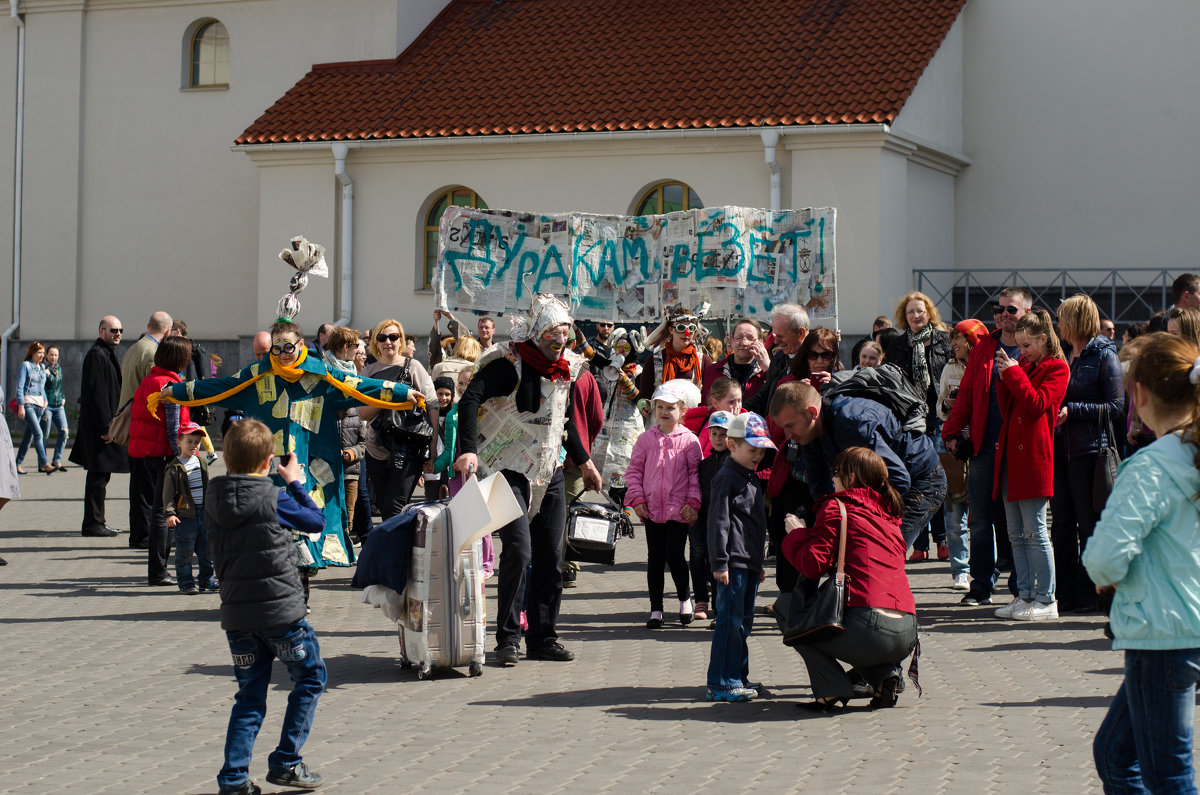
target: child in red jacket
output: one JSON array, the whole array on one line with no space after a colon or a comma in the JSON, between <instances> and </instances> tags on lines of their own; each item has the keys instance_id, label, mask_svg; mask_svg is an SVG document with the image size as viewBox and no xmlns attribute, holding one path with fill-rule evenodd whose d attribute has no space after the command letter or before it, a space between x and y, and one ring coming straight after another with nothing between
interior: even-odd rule
<instances>
[{"instance_id":1,"label":"child in red jacket","mask_svg":"<svg viewBox=\"0 0 1200 795\"><path fill-rule=\"evenodd\" d=\"M998 347L994 367L999 377L997 395L1003 421L998 442L993 493L1005 505L1017 592L1012 602L994 611L999 618L1036 621L1058 618L1054 586L1054 559L1046 522L1046 506L1053 493L1053 446L1055 421L1071 375L1048 314L1044 309L1035 309L1018 321L1015 336L1022 355L1017 362Z\"/></svg>"}]
</instances>

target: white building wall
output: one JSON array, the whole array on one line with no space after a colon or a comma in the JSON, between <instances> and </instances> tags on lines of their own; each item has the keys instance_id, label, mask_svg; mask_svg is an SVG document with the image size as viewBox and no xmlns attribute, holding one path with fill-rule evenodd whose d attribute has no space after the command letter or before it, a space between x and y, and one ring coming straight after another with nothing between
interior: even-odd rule
<instances>
[{"instance_id":1,"label":"white building wall","mask_svg":"<svg viewBox=\"0 0 1200 795\"><path fill-rule=\"evenodd\" d=\"M893 130L905 133L941 149L957 153L963 150L962 110L963 106L963 35L964 21L961 13L931 60L892 126Z\"/></svg>"},{"instance_id":2,"label":"white building wall","mask_svg":"<svg viewBox=\"0 0 1200 795\"><path fill-rule=\"evenodd\" d=\"M960 176L957 192L956 259L959 269L1048 267L1125 269L1139 266L1196 271L1200 264L1193 238L1196 208L1200 205L1200 162L1193 139L1200 117L1200 53L1193 41L1200 24L1200 5L1190 0L1161 0L1152 4L1085 0L971 0L964 12L964 147L973 164Z\"/></svg>"}]
</instances>

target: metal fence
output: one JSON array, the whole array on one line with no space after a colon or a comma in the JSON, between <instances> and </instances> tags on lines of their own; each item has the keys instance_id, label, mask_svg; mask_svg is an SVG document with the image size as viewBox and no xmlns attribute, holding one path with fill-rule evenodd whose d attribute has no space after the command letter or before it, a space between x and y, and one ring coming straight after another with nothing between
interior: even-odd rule
<instances>
[{"instance_id":1,"label":"metal fence","mask_svg":"<svg viewBox=\"0 0 1200 795\"><path fill-rule=\"evenodd\" d=\"M1119 323L1142 322L1171 305L1171 284L1181 271L1132 267L1117 270L1077 268L1067 269L1041 268L1006 269L988 268L965 271L949 269L915 269L914 276L915 288L929 295L948 322L973 317L991 321L990 306L1004 287L1023 284L1033 292L1035 303L1055 314L1060 301L1079 292L1089 295L1099 307L1102 316Z\"/></svg>"}]
</instances>

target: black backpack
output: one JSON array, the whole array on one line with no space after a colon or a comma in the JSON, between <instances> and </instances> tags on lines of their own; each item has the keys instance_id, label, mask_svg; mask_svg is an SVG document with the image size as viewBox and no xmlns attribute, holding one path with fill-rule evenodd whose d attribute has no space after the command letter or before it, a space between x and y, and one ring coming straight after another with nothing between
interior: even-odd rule
<instances>
[{"instance_id":1,"label":"black backpack","mask_svg":"<svg viewBox=\"0 0 1200 795\"><path fill-rule=\"evenodd\" d=\"M908 379L896 365L884 363L874 367L833 373L829 384L822 394L823 401L830 401L839 396L867 398L883 405L892 411L904 430L924 434L926 430L926 418L929 410L925 397Z\"/></svg>"}]
</instances>

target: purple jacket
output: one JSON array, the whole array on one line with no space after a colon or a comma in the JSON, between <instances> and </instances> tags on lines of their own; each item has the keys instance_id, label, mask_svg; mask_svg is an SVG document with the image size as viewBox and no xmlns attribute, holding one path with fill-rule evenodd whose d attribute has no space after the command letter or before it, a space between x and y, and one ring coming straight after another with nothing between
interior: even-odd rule
<instances>
[{"instance_id":1,"label":"purple jacket","mask_svg":"<svg viewBox=\"0 0 1200 795\"><path fill-rule=\"evenodd\" d=\"M683 506L690 505L699 510L701 503L698 468L701 457L701 447L697 436L681 424L674 432L665 436L655 424L639 436L633 449L630 463L625 473L626 486L625 506L632 508L641 503L646 503L647 518L653 522L683 521L680 511Z\"/></svg>"}]
</instances>

